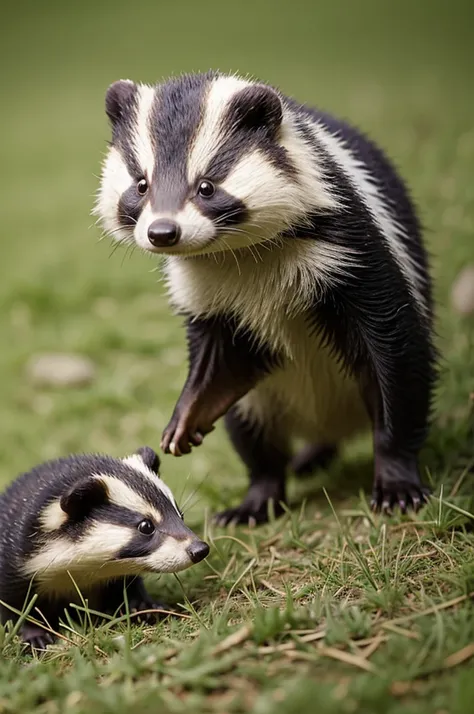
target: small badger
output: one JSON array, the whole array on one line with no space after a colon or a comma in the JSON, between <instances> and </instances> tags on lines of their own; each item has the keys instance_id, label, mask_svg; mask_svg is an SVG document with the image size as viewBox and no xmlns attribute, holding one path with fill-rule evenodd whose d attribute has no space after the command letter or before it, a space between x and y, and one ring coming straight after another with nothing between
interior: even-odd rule
<instances>
[{"instance_id":1,"label":"small badger","mask_svg":"<svg viewBox=\"0 0 474 714\"><path fill-rule=\"evenodd\" d=\"M187 380L162 439L163 450L178 456L198 445L223 415L231 441L249 470L250 486L243 503L218 515L219 523L265 521L269 502L284 502L287 467L302 475L328 463L342 442L372 425L375 458L372 506L376 510L419 508L429 493L419 478L418 456L428 431L437 360L433 337L432 290L427 257L416 212L405 185L382 151L357 129L327 114L299 103L261 82L211 72L178 77L153 87L121 79L110 86L106 95L106 111L112 127L112 140L104 164L95 210L105 230L117 239L162 256L172 305L186 317L190 364ZM292 461L292 443L297 437L307 443Z\"/></svg>"},{"instance_id":2,"label":"small badger","mask_svg":"<svg viewBox=\"0 0 474 714\"><path fill-rule=\"evenodd\" d=\"M166 608L152 600L145 590L140 573L177 572L203 560L208 554L210 548L187 527L171 492L158 475L159 457L150 447L142 447L133 455L121 460L103 455L75 455L43 464L20 476L0 497L0 602L1 622L18 619L8 606L22 611L34 593L38 595L32 614L36 620L46 621L51 629L56 630L65 607L72 602L81 602L77 588L93 610L113 614L123 605L125 587L130 611ZM53 634L37 625L25 622L21 631L22 639L34 648L43 649L54 640Z\"/></svg>"}]
</instances>

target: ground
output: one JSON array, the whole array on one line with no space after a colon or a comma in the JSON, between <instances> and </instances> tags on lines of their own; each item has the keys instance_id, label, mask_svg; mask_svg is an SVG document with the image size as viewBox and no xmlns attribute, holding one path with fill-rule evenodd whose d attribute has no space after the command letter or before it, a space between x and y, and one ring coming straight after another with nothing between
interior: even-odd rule
<instances>
[{"instance_id":1,"label":"ground","mask_svg":"<svg viewBox=\"0 0 474 714\"><path fill-rule=\"evenodd\" d=\"M16 4L5 17L1 51L3 96L1 123L2 277L0 284L0 484L40 461L74 451L104 451L120 456L145 443L156 448L186 372L183 330L168 309L157 262L135 252L131 257L102 240L89 215L108 131L102 107L106 84L125 76L151 82L172 72L216 67L259 75L298 97L343 115L369 132L387 149L410 184L424 221L436 282L438 342L443 358L433 429L422 459L424 479L435 488L432 503L417 516L373 517L367 507L372 465L369 438L350 445L330 471L291 485L291 511L263 528L224 530L211 526L210 513L240 499L246 483L243 469L231 451L221 424L190 457L163 457L163 475L185 508L187 521L212 544L209 559L178 577L150 578L149 590L184 606L181 617L153 628L113 621L94 631L86 625L62 631L62 639L43 659L29 659L10 630L0 630L0 712L164 712L348 713L415 712L462 714L472 712L474 636L473 432L474 346L472 319L456 316L449 302L450 287L459 269L474 259L474 150L471 23L468 2L418 4L354 1L272 3L272 10L247 1L228 8L213 1L201 7L185 2L167 7L84 1L68 8L48 2ZM59 350L82 354L97 363L97 379L89 387L50 390L31 384L25 371L31 356Z\"/></svg>"}]
</instances>

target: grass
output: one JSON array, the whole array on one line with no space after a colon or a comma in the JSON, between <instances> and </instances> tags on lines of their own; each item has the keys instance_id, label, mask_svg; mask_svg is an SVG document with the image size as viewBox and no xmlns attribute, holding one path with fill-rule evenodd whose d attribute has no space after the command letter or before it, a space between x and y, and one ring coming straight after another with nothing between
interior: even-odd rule
<instances>
[{"instance_id":1,"label":"grass","mask_svg":"<svg viewBox=\"0 0 474 714\"><path fill-rule=\"evenodd\" d=\"M472 711L474 639L474 512L473 323L452 313L449 289L459 269L474 258L474 136L469 3L388 3L363 0L359 3L274 3L272 13L260 2L225 7L212 1L199 10L188 2L135 8L119 0L98 5L85 1L67 9L49 2L10 9L1 48L5 102L1 118L2 276L0 283L0 484L36 463L72 451L104 451L120 456L146 443L156 447L186 374L184 333L168 308L155 262L137 254L127 256L102 242L89 216L99 162L108 134L102 107L105 85L122 75L150 81L175 71L216 67L258 74L292 94L351 118L388 149L409 181L423 217L436 280L439 343L444 359L433 429L422 460L425 478L436 491L431 503L419 516L372 517L366 502L372 472L369 438L350 444L330 471L290 485L291 510L282 518L258 529L220 530L210 525L210 513L241 498L247 480L220 425L191 456L178 460L163 457L163 476L186 507L187 521L211 542L210 559L179 576L149 579L150 591L184 605L183 616L153 628L112 621L94 630L84 624L62 632L64 638L40 660L28 658L10 631L0 631L0 712L91 714L95 712L219 712L294 713L415 712L462 714ZM30 356L43 352L70 351L90 356L97 365L97 378L89 388L48 390L31 385L25 370Z\"/></svg>"}]
</instances>

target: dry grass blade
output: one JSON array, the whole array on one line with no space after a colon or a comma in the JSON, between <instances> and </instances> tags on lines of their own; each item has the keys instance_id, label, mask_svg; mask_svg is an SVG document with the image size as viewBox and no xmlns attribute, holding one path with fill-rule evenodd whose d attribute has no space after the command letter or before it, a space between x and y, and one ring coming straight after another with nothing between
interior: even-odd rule
<instances>
[{"instance_id":1,"label":"dry grass blade","mask_svg":"<svg viewBox=\"0 0 474 714\"><path fill-rule=\"evenodd\" d=\"M419 634L411 631L404 628L399 627L390 622L386 622L388 623L384 623L384 629L388 630L394 633L413 640L419 640L421 639Z\"/></svg>"},{"instance_id":2,"label":"dry grass blade","mask_svg":"<svg viewBox=\"0 0 474 714\"><path fill-rule=\"evenodd\" d=\"M337 660L344 663L371 673L376 673L376 668L362 656L355 655L332 647L325 647L317 649L318 656L326 657Z\"/></svg>"},{"instance_id":3,"label":"dry grass blade","mask_svg":"<svg viewBox=\"0 0 474 714\"><path fill-rule=\"evenodd\" d=\"M474 643L471 643L455 653L447 657L444 662L444 668L446 669L454 667L460 664L473 657L474 657Z\"/></svg>"},{"instance_id":4,"label":"dry grass blade","mask_svg":"<svg viewBox=\"0 0 474 714\"><path fill-rule=\"evenodd\" d=\"M397 618L382 624L381 626L385 628L397 624L411 621L427 615L451 608L473 597L474 593L469 593L469 594L458 597L431 607L419 612Z\"/></svg>"},{"instance_id":5,"label":"dry grass blade","mask_svg":"<svg viewBox=\"0 0 474 714\"><path fill-rule=\"evenodd\" d=\"M239 645L246 641L250 636L252 632L252 627L249 625L245 625L235 632L230 635L222 641L211 651L211 655L215 656L231 649L234 647Z\"/></svg>"},{"instance_id":6,"label":"dry grass blade","mask_svg":"<svg viewBox=\"0 0 474 714\"><path fill-rule=\"evenodd\" d=\"M387 637L385 637L379 633L376 637L373 638L372 642L367 645L366 647L361 650L361 656L365 659L369 659L383 642L387 640Z\"/></svg>"},{"instance_id":7,"label":"dry grass blade","mask_svg":"<svg viewBox=\"0 0 474 714\"><path fill-rule=\"evenodd\" d=\"M266 580L264 579L260 579L260 583L266 588L272 592L282 597L286 597L286 593L282 592L284 591L279 590Z\"/></svg>"}]
</instances>

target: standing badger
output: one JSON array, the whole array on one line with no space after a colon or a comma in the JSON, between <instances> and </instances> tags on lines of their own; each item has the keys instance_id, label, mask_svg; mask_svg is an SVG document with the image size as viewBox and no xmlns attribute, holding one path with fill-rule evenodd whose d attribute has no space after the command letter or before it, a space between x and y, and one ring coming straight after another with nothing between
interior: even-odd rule
<instances>
[{"instance_id":1,"label":"standing badger","mask_svg":"<svg viewBox=\"0 0 474 714\"><path fill-rule=\"evenodd\" d=\"M178 572L205 558L210 550L185 524L171 492L158 475L159 458L151 448L143 447L135 454L122 460L100 455L79 455L45 463L20 476L0 497L0 602L1 622L18 619L8 606L22 611L33 594L39 594L32 615L39 621L46 621L51 629L57 629L61 615L70 602L81 602L75 585L93 610L113 614L124 604L124 589L126 589L130 611L163 608L147 595L140 573ZM38 625L25 622L21 631L22 639L33 647L42 649L54 640L53 635Z\"/></svg>"},{"instance_id":2,"label":"standing badger","mask_svg":"<svg viewBox=\"0 0 474 714\"><path fill-rule=\"evenodd\" d=\"M153 87L118 80L107 90L106 111L112 126L112 142L104 164L96 209L105 230L119 240L165 256L164 267L172 303L186 317L190 364L187 380L162 439L162 448L177 456L189 452L224 414L231 441L249 470L250 487L242 504L218 515L219 522L265 521L269 499L277 506L285 500L285 474L290 463L298 474L328 463L340 443L372 424L375 454L373 508L388 511L395 506L418 509L429 493L420 480L417 458L426 437L436 370L433 341L431 284L418 219L405 187L381 151L363 135L338 119L297 103L265 84L212 73L183 76ZM305 450L291 463L291 440L296 436L306 441Z\"/></svg>"}]
</instances>

